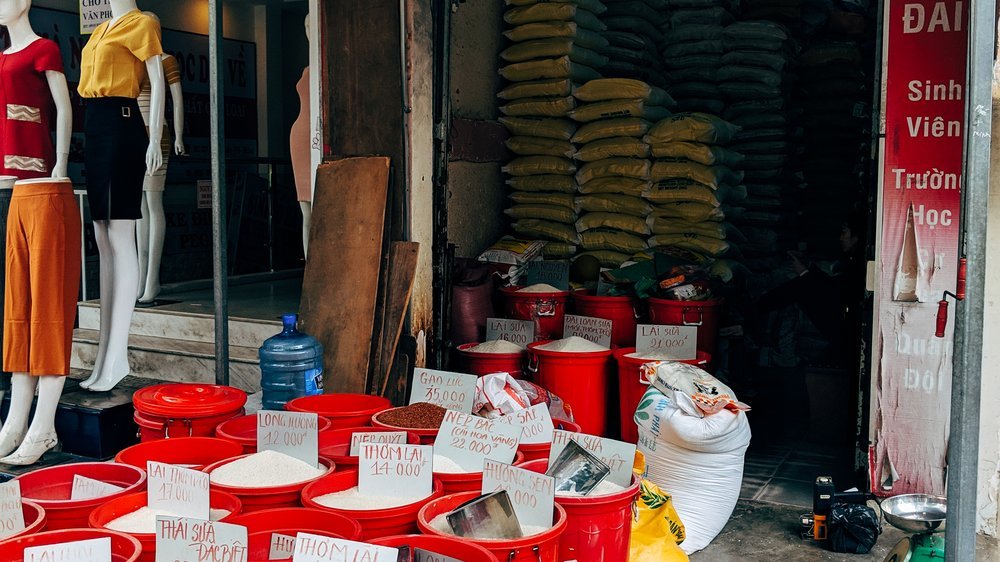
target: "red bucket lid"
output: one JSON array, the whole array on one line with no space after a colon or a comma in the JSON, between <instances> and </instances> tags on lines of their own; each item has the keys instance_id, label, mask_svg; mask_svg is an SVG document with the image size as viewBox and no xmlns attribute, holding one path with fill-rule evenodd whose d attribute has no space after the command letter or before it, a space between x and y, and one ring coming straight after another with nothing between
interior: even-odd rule
<instances>
[{"instance_id":1,"label":"red bucket lid","mask_svg":"<svg viewBox=\"0 0 1000 562\"><path fill-rule=\"evenodd\" d=\"M231 412L242 408L247 400L247 394L241 390L228 386L194 383L170 383L146 387L134 393L133 400L136 410L153 415L177 418L190 418L207 417Z\"/></svg>"}]
</instances>

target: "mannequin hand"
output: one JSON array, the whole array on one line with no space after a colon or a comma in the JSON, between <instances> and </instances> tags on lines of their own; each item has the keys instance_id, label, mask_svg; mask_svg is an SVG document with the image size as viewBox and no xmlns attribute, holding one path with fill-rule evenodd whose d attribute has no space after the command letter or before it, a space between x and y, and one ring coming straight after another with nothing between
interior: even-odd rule
<instances>
[{"instance_id":1,"label":"mannequin hand","mask_svg":"<svg viewBox=\"0 0 1000 562\"><path fill-rule=\"evenodd\" d=\"M68 177L68 159L62 158L58 158L54 166L53 167L51 177L54 178L64 178Z\"/></svg>"},{"instance_id":2,"label":"mannequin hand","mask_svg":"<svg viewBox=\"0 0 1000 562\"><path fill-rule=\"evenodd\" d=\"M161 168L162 164L162 154L159 142L153 143L152 141L148 146L146 155L147 175L151 175Z\"/></svg>"},{"instance_id":3,"label":"mannequin hand","mask_svg":"<svg viewBox=\"0 0 1000 562\"><path fill-rule=\"evenodd\" d=\"M186 154L186 150L184 142L182 138L179 137L175 139L174 146L175 153L178 155L182 155Z\"/></svg>"}]
</instances>

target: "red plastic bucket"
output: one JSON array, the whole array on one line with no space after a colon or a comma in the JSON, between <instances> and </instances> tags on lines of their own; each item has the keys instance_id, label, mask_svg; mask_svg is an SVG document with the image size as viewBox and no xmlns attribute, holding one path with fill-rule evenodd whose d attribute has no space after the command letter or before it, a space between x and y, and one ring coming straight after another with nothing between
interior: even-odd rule
<instances>
[{"instance_id":1,"label":"red plastic bucket","mask_svg":"<svg viewBox=\"0 0 1000 562\"><path fill-rule=\"evenodd\" d=\"M697 342L697 349L706 353L711 357L715 354L719 328L720 302L715 300L701 301L677 301L652 297L647 300L651 324L662 325L693 326L698 327Z\"/></svg>"},{"instance_id":2,"label":"red plastic bucket","mask_svg":"<svg viewBox=\"0 0 1000 562\"><path fill-rule=\"evenodd\" d=\"M242 512L246 513L266 509L285 507L297 507L301 505L299 500L301 492L308 484L316 479L312 480L279 486L255 487L256 488L230 486L212 483L212 488L227 492L239 498L243 506ZM211 464L202 470L210 475L213 470L249 455L242 455ZM319 463L327 468L327 472L316 478L319 478L334 471L335 467L334 463L326 459L320 458Z\"/></svg>"},{"instance_id":3,"label":"red plastic bucket","mask_svg":"<svg viewBox=\"0 0 1000 562\"><path fill-rule=\"evenodd\" d=\"M241 409L221 415L204 418L162 418L145 415L137 410L133 415L133 419L139 427L139 437L141 442L146 442L171 438L184 437L214 437L214 429L219 424L231 418L243 415L245 410Z\"/></svg>"},{"instance_id":4,"label":"red plastic bucket","mask_svg":"<svg viewBox=\"0 0 1000 562\"><path fill-rule=\"evenodd\" d=\"M607 431L607 404L611 391L610 357L613 351L577 352L558 352L537 349L548 341L541 341L529 344L528 349L531 356L529 370L535 371L537 384L568 403L572 409L575 423L586 433L603 437Z\"/></svg>"},{"instance_id":5,"label":"red plastic bucket","mask_svg":"<svg viewBox=\"0 0 1000 562\"><path fill-rule=\"evenodd\" d=\"M563 291L536 293L523 293L518 291L524 287L515 286L501 289L505 303L506 317L513 319L533 321L535 325L535 341L562 338L566 305L570 295L569 291Z\"/></svg>"},{"instance_id":6,"label":"red plastic bucket","mask_svg":"<svg viewBox=\"0 0 1000 562\"><path fill-rule=\"evenodd\" d=\"M36 503L26 500L22 500L22 512L25 528L11 535L3 540L8 540L14 538L41 532L45 530L46 524L46 514L43 508Z\"/></svg>"},{"instance_id":7,"label":"red plastic bucket","mask_svg":"<svg viewBox=\"0 0 1000 562\"><path fill-rule=\"evenodd\" d=\"M556 502L566 510L567 526L559 541L560 560L587 560L626 561L629 556L629 546L632 524L632 510L633 504L640 491L640 480L633 475L631 486L620 492L594 497L556 497ZM536 460L520 466L525 469L544 473L548 466L548 460Z\"/></svg>"},{"instance_id":8,"label":"red plastic bucket","mask_svg":"<svg viewBox=\"0 0 1000 562\"><path fill-rule=\"evenodd\" d=\"M559 541L567 526L566 511L556 503L553 528L536 535L515 539L492 540L464 539L464 541L486 548L500 560L507 562L559 562ZM460 505L480 495L479 491L445 496L432 501L423 507L418 514L418 524L421 532L431 536L455 537L444 534L430 527L430 522L438 516L451 511Z\"/></svg>"},{"instance_id":9,"label":"red plastic bucket","mask_svg":"<svg viewBox=\"0 0 1000 562\"><path fill-rule=\"evenodd\" d=\"M90 527L96 529L107 530L106 525L118 518L134 512L143 507L147 506L147 493L141 492L116 498L103 504L92 511L88 521ZM209 497L211 508L228 510L231 514L219 520L225 522L238 515L241 509L241 501L231 494L211 489ZM139 562L155 562L156 545L155 540L155 533L137 533L118 531L127 534L138 540L142 548L142 553L139 558Z\"/></svg>"},{"instance_id":10,"label":"red plastic bucket","mask_svg":"<svg viewBox=\"0 0 1000 562\"><path fill-rule=\"evenodd\" d=\"M193 383L170 383L145 387L134 393L133 400L135 410L134 419L139 426L141 442L174 437L213 436L215 428L218 424L232 417L243 414L247 396L242 390L227 386Z\"/></svg>"},{"instance_id":11,"label":"red plastic bucket","mask_svg":"<svg viewBox=\"0 0 1000 562\"><path fill-rule=\"evenodd\" d=\"M523 462L528 462L533 460L542 459L548 460L551 447L551 442L547 443L533 444L523 444L519 445L518 450L523 456ZM559 419L553 419L553 423L554 429L578 433L582 432L581 427L575 423Z\"/></svg>"},{"instance_id":12,"label":"red plastic bucket","mask_svg":"<svg viewBox=\"0 0 1000 562\"><path fill-rule=\"evenodd\" d=\"M434 472L433 476L435 480L440 481L443 487L442 494L447 495L463 492L472 491L481 491L482 487L482 471L477 472L465 473L454 473ZM525 461L524 454L517 450L512 465L518 465Z\"/></svg>"},{"instance_id":13,"label":"red plastic bucket","mask_svg":"<svg viewBox=\"0 0 1000 562\"><path fill-rule=\"evenodd\" d=\"M335 535L345 539L355 541L360 540L362 529L360 524L354 519L341 514L321 509L298 507L294 508L279 508L262 510L249 513L244 512L228 521L230 523L243 526L247 528L248 533L273 532L289 528L296 529L300 531L328 536Z\"/></svg>"},{"instance_id":14,"label":"red plastic bucket","mask_svg":"<svg viewBox=\"0 0 1000 562\"><path fill-rule=\"evenodd\" d=\"M408 546L412 549L421 549L465 562L499 562L498 558L484 547L460 539L426 535L398 535L371 540L369 544L392 547Z\"/></svg>"},{"instance_id":15,"label":"red plastic bucket","mask_svg":"<svg viewBox=\"0 0 1000 562\"><path fill-rule=\"evenodd\" d=\"M126 534L103 529L73 528L69 529L49 531L16 537L0 541L0 559L4 562L24 562L24 548L96 539L111 538L111 544L112 562L137 562L141 554L141 545L136 539Z\"/></svg>"},{"instance_id":16,"label":"red plastic bucket","mask_svg":"<svg viewBox=\"0 0 1000 562\"><path fill-rule=\"evenodd\" d=\"M526 356L526 352L512 353L480 353L470 350L479 343L467 343L460 345L457 349L463 361L465 372L479 376L500 372L506 372L516 379L524 378L523 367Z\"/></svg>"},{"instance_id":17,"label":"red plastic bucket","mask_svg":"<svg viewBox=\"0 0 1000 562\"><path fill-rule=\"evenodd\" d=\"M358 456L350 456L350 448L352 435L357 432L367 432L376 433L397 431L391 429L368 427L358 427L354 428L340 428L320 432L318 436L319 446L319 455L333 462L340 471L356 469L359 463ZM412 432L407 432L407 444L420 444L420 437Z\"/></svg>"},{"instance_id":18,"label":"red plastic bucket","mask_svg":"<svg viewBox=\"0 0 1000 562\"><path fill-rule=\"evenodd\" d=\"M285 535L294 539L299 531L321 536L342 539L347 539L336 533L317 530L312 530L304 531L300 528L296 527L291 527L266 531L261 531L248 534L248 554L247 558L248 562L263 562L290 561L292 557L276 558L272 558L271 553L272 539L275 534ZM292 540L288 546L294 549L294 540Z\"/></svg>"},{"instance_id":19,"label":"red plastic bucket","mask_svg":"<svg viewBox=\"0 0 1000 562\"><path fill-rule=\"evenodd\" d=\"M642 316L641 307L641 301L633 297L623 296L592 296L585 290L578 290L573 293L574 309L577 315L603 319L613 321L611 343L616 347L634 346L636 339L636 328L639 320Z\"/></svg>"},{"instance_id":20,"label":"red plastic bucket","mask_svg":"<svg viewBox=\"0 0 1000 562\"><path fill-rule=\"evenodd\" d=\"M354 394L342 393L340 394L326 394L300 397L286 403L284 408L288 411L303 412L314 412L330 420L332 429L348 427L368 426L373 415L391 407L391 402L386 398L364 394Z\"/></svg>"},{"instance_id":21,"label":"red plastic bucket","mask_svg":"<svg viewBox=\"0 0 1000 562\"><path fill-rule=\"evenodd\" d=\"M430 496L400 507L365 510L350 510L327 507L316 502L315 498L328 494L347 490L358 485L358 473L354 470L330 474L308 485L302 492L302 502L304 506L340 514L355 519L360 523L362 530L360 540L365 541L386 536L412 533L417 531L417 512L428 502L442 495L442 484L435 482Z\"/></svg>"},{"instance_id":22,"label":"red plastic bucket","mask_svg":"<svg viewBox=\"0 0 1000 562\"><path fill-rule=\"evenodd\" d=\"M257 452L257 414L250 414L232 418L221 423L215 428L215 437L240 444L243 451L229 457L241 454L251 454ZM322 416L318 416L318 431L328 430L332 425L330 420Z\"/></svg>"},{"instance_id":23,"label":"red plastic bucket","mask_svg":"<svg viewBox=\"0 0 1000 562\"><path fill-rule=\"evenodd\" d=\"M134 466L145 470L149 461L171 464L199 470L212 463L243 454L243 448L230 440L208 437L180 437L176 438L155 440L137 444L120 451L115 458L115 462Z\"/></svg>"},{"instance_id":24,"label":"red plastic bucket","mask_svg":"<svg viewBox=\"0 0 1000 562\"><path fill-rule=\"evenodd\" d=\"M635 348L620 348L613 353L618 365L618 375L621 416L621 437L623 442L638 443L638 428L634 421L634 413L642 397L649 388L648 383L640 380L639 370L641 365L654 361L645 359L628 357L626 356L635 353ZM709 364L712 356L699 350L698 359L682 362L704 368Z\"/></svg>"},{"instance_id":25,"label":"red plastic bucket","mask_svg":"<svg viewBox=\"0 0 1000 562\"><path fill-rule=\"evenodd\" d=\"M129 465L99 462L91 462L51 466L20 475L16 479L20 484L22 498L36 503L45 510L47 530L56 530L87 527L89 515L96 507L113 499L144 490L146 486L146 474L144 470ZM100 497L81 500L70 500L74 475L78 475L115 485L124 488L118 492Z\"/></svg>"},{"instance_id":26,"label":"red plastic bucket","mask_svg":"<svg viewBox=\"0 0 1000 562\"><path fill-rule=\"evenodd\" d=\"M383 423L378 420L379 415L384 412L380 412L371 417L371 425L375 428L392 431L406 431L417 435L420 440L420 444L433 445L439 431L439 428L428 429L424 428L406 428ZM384 411L388 412L400 409L401 408L393 408Z\"/></svg>"}]
</instances>

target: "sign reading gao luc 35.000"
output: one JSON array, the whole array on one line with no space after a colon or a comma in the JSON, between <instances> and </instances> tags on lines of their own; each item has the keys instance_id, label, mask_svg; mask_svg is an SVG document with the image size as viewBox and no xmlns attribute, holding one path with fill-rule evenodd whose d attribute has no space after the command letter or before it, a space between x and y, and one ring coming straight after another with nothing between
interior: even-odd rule
<instances>
[{"instance_id":1,"label":"sign reading gao luc 35.000","mask_svg":"<svg viewBox=\"0 0 1000 562\"><path fill-rule=\"evenodd\" d=\"M950 404L953 326L949 325L944 339L935 338L935 311L945 290L955 291L957 268L965 125L967 38L970 0L893 0L885 3L884 87L881 200L882 226L878 257L879 284L876 294L879 333L874 340L884 342L873 350L874 396L878 396L872 474L874 492L893 495L916 492L942 495L945 490L945 456Z\"/></svg>"}]
</instances>

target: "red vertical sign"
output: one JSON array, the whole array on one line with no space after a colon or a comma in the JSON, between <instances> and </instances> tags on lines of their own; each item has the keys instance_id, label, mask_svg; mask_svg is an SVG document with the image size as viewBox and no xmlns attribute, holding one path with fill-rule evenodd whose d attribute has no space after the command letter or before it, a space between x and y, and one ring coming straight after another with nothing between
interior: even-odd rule
<instances>
[{"instance_id":1,"label":"red vertical sign","mask_svg":"<svg viewBox=\"0 0 1000 562\"><path fill-rule=\"evenodd\" d=\"M959 219L964 147L968 9L969 1L890 0L886 11L885 82L881 244L879 257L878 316L879 331L874 348L876 352L875 403L872 488L878 493L894 494L915 492L945 494L945 467L950 409L953 325L949 324L945 339L935 338L936 305L945 290L955 291L959 238Z\"/></svg>"}]
</instances>

